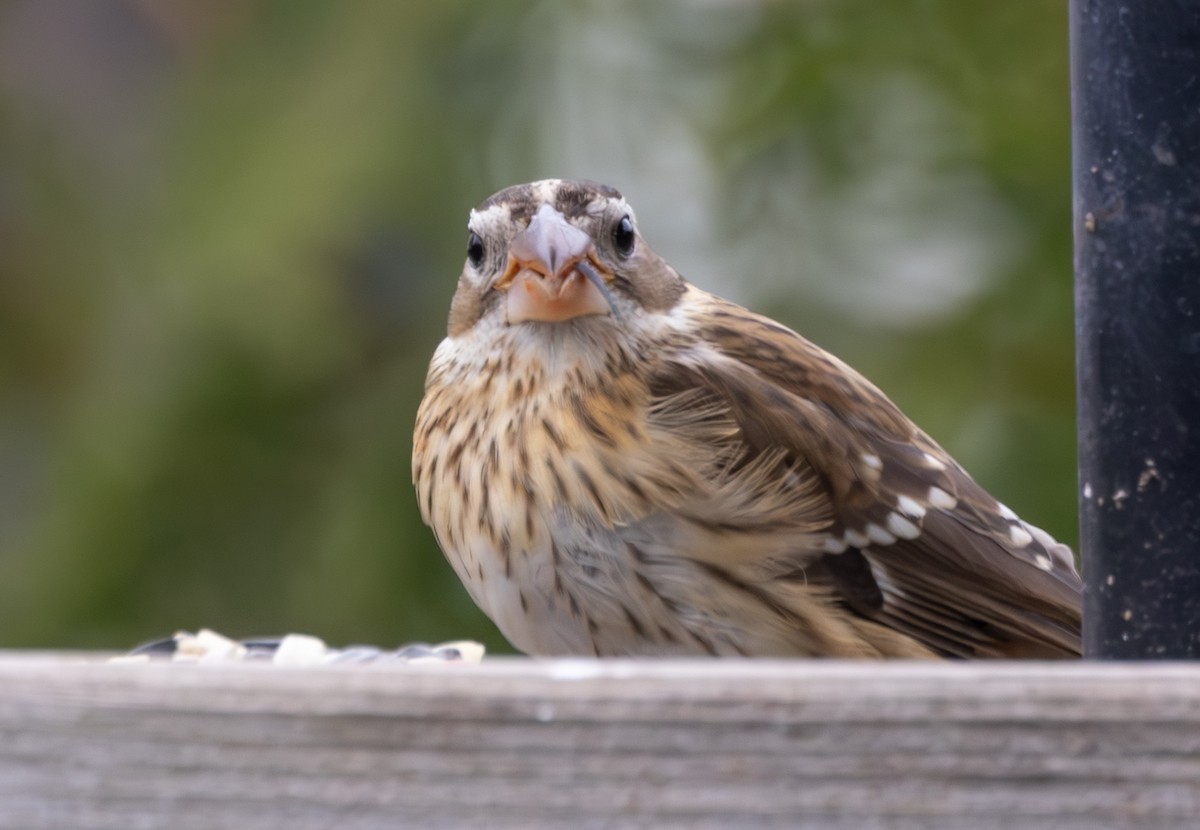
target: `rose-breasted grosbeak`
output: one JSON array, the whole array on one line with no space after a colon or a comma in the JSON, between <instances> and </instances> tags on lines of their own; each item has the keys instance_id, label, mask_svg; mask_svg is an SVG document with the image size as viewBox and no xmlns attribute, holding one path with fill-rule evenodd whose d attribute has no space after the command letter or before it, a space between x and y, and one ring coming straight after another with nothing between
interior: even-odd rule
<instances>
[{"instance_id":1,"label":"rose-breasted grosbeak","mask_svg":"<svg viewBox=\"0 0 1200 830\"><path fill-rule=\"evenodd\" d=\"M413 475L423 517L473 598L517 648L530 654L663 655L685 654L868 657L1071 657L1080 655L1080 582L1070 551L996 501L872 384L843 362L773 320L693 287L643 242L631 208L615 189L593 183L550 180L508 188L486 200L470 217L466 260L450 310L448 335L433 357L416 424Z\"/></svg>"}]
</instances>

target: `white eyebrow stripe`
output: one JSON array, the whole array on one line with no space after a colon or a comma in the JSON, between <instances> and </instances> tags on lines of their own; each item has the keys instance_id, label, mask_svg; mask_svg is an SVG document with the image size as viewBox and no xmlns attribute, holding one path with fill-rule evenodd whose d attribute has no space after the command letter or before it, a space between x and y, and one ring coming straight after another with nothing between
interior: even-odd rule
<instances>
[{"instance_id":1,"label":"white eyebrow stripe","mask_svg":"<svg viewBox=\"0 0 1200 830\"><path fill-rule=\"evenodd\" d=\"M477 232L498 221L508 218L510 211L509 205L503 204L494 204L483 210L472 209L470 213L468 223L468 229Z\"/></svg>"}]
</instances>

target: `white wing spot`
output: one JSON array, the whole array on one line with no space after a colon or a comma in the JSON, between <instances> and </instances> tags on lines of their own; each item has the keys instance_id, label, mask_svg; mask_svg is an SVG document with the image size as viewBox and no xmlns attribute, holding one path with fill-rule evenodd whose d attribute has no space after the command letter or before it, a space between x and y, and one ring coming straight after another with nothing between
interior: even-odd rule
<instances>
[{"instance_id":1,"label":"white wing spot","mask_svg":"<svg viewBox=\"0 0 1200 830\"><path fill-rule=\"evenodd\" d=\"M1008 520L1015 521L1019 519L1019 518L1015 512L1005 504L997 502L997 509L1002 517Z\"/></svg>"},{"instance_id":2,"label":"white wing spot","mask_svg":"<svg viewBox=\"0 0 1200 830\"><path fill-rule=\"evenodd\" d=\"M930 453L923 453L923 460L927 468L940 471L946 469L946 464Z\"/></svg>"},{"instance_id":3,"label":"white wing spot","mask_svg":"<svg viewBox=\"0 0 1200 830\"><path fill-rule=\"evenodd\" d=\"M919 519L923 518L926 512L925 506L908 496L901 495L897 500L897 506L902 513L914 519Z\"/></svg>"},{"instance_id":4,"label":"white wing spot","mask_svg":"<svg viewBox=\"0 0 1200 830\"><path fill-rule=\"evenodd\" d=\"M915 524L899 514L894 512L888 514L887 521L887 529L898 538L907 539L911 540L917 538L920 534L920 528Z\"/></svg>"},{"instance_id":5,"label":"white wing spot","mask_svg":"<svg viewBox=\"0 0 1200 830\"><path fill-rule=\"evenodd\" d=\"M862 548L867 546L869 542L868 538L860 532L852 529L847 529L844 534L844 538L848 545L858 548Z\"/></svg>"},{"instance_id":6,"label":"white wing spot","mask_svg":"<svg viewBox=\"0 0 1200 830\"><path fill-rule=\"evenodd\" d=\"M1049 557L1041 554L1039 554L1035 557L1034 561L1038 568L1047 571L1051 571L1053 568L1053 562Z\"/></svg>"},{"instance_id":7,"label":"white wing spot","mask_svg":"<svg viewBox=\"0 0 1200 830\"><path fill-rule=\"evenodd\" d=\"M833 554L839 554L845 551L847 547L846 540L833 537L832 536L826 539L823 546L826 551Z\"/></svg>"},{"instance_id":8,"label":"white wing spot","mask_svg":"<svg viewBox=\"0 0 1200 830\"><path fill-rule=\"evenodd\" d=\"M929 489L927 500L931 506L945 510L953 509L957 504L957 498L938 487L934 486Z\"/></svg>"},{"instance_id":9,"label":"white wing spot","mask_svg":"<svg viewBox=\"0 0 1200 830\"><path fill-rule=\"evenodd\" d=\"M896 543L896 537L885 529L873 523L866 525L866 533L869 539L879 545L890 545Z\"/></svg>"},{"instance_id":10,"label":"white wing spot","mask_svg":"<svg viewBox=\"0 0 1200 830\"><path fill-rule=\"evenodd\" d=\"M879 456L873 454L865 453L861 456L863 462L869 467L876 470L882 469L882 462Z\"/></svg>"},{"instance_id":11,"label":"white wing spot","mask_svg":"<svg viewBox=\"0 0 1200 830\"><path fill-rule=\"evenodd\" d=\"M1033 542L1033 536L1025 528L1019 525L1012 525L1010 528L1010 537L1013 543L1023 548Z\"/></svg>"}]
</instances>

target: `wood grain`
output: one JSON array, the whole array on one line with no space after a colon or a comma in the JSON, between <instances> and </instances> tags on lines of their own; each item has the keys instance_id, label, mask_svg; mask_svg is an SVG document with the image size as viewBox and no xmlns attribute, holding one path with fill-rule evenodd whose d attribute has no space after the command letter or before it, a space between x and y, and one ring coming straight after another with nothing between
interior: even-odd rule
<instances>
[{"instance_id":1,"label":"wood grain","mask_svg":"<svg viewBox=\"0 0 1200 830\"><path fill-rule=\"evenodd\" d=\"M1020 828L1165 828L1200 826L1200 666L1171 664L867 663L735 661L535 661L495 658L476 665L285 668L257 665L113 665L75 656L0 653L0 828L203 828L586 827Z\"/></svg>"}]
</instances>

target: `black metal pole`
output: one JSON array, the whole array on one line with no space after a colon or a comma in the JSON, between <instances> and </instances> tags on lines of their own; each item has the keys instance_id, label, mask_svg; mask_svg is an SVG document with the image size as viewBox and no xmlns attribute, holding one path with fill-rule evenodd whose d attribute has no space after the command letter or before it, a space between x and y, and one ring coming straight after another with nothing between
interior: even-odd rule
<instances>
[{"instance_id":1,"label":"black metal pole","mask_svg":"<svg viewBox=\"0 0 1200 830\"><path fill-rule=\"evenodd\" d=\"M1185 0L1071 0L1073 152L1081 523L1084 580L1084 655L1122 659L1200 658L1200 2Z\"/></svg>"}]
</instances>

